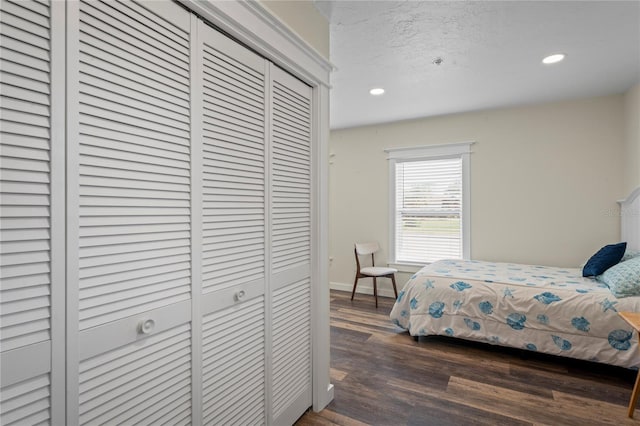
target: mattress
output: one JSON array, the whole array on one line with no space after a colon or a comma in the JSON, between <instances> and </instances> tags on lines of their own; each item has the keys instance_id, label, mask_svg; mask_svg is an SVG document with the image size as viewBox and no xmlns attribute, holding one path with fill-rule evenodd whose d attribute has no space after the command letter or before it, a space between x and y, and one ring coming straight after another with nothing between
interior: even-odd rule
<instances>
[{"instance_id":1,"label":"mattress","mask_svg":"<svg viewBox=\"0 0 640 426\"><path fill-rule=\"evenodd\" d=\"M580 359L628 367L640 367L637 333L618 315L618 311L640 311L640 297L615 298L606 286L591 278L581 277L581 269L477 261L443 260L426 266L410 278L399 294L390 316L394 322L414 336L442 335Z\"/></svg>"}]
</instances>

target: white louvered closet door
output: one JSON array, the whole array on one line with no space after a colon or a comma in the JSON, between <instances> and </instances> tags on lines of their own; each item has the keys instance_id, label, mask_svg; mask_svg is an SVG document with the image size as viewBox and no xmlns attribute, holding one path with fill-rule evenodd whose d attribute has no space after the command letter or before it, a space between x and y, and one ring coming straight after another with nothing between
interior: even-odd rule
<instances>
[{"instance_id":1,"label":"white louvered closet door","mask_svg":"<svg viewBox=\"0 0 640 426\"><path fill-rule=\"evenodd\" d=\"M203 88L202 143L203 161L202 304L203 425L252 425L266 423L265 394L265 241L266 237L265 166L265 60L199 21L199 33Z\"/></svg>"},{"instance_id":2,"label":"white louvered closet door","mask_svg":"<svg viewBox=\"0 0 640 426\"><path fill-rule=\"evenodd\" d=\"M0 5L1 45L0 77L0 251L2 258L0 269L0 425L52 424L64 422L64 386L64 340L64 131L62 120L64 116L63 90L54 91L51 82L64 77L64 34L60 18L64 18L64 4L41 1L2 1Z\"/></svg>"},{"instance_id":3,"label":"white louvered closet door","mask_svg":"<svg viewBox=\"0 0 640 426\"><path fill-rule=\"evenodd\" d=\"M72 241L68 253L69 389L77 388L77 395L71 394L67 414L70 423L91 424L155 424L161 421L176 424L191 423L191 293L192 277L191 224L190 71L191 15L175 3L166 1L82 1L68 3L69 30L76 38L78 63L69 64L69 69L77 67L78 86L69 88L70 111L68 173L69 212L78 212L78 216L69 218L68 240Z\"/></svg>"},{"instance_id":4,"label":"white louvered closet door","mask_svg":"<svg viewBox=\"0 0 640 426\"><path fill-rule=\"evenodd\" d=\"M272 343L271 370L272 417L275 424L292 424L311 404L311 258L311 105L312 89L276 66L271 66L270 136L271 144L271 170L270 179L271 201L271 245L271 300L272 322L270 331Z\"/></svg>"}]
</instances>

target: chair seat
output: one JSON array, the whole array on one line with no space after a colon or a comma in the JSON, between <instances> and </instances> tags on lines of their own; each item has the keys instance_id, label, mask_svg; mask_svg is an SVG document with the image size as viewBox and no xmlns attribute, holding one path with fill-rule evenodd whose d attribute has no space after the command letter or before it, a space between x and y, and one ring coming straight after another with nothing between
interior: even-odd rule
<instances>
[{"instance_id":1,"label":"chair seat","mask_svg":"<svg viewBox=\"0 0 640 426\"><path fill-rule=\"evenodd\" d=\"M365 267L360 269L361 274L364 275L375 277L383 276L397 273L397 269L385 267Z\"/></svg>"}]
</instances>

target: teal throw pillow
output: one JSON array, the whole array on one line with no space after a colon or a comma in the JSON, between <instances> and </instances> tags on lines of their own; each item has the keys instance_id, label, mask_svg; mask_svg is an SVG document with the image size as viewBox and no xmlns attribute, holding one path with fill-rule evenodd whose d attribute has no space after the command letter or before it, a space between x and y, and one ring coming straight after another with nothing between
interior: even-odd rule
<instances>
[{"instance_id":1,"label":"teal throw pillow","mask_svg":"<svg viewBox=\"0 0 640 426\"><path fill-rule=\"evenodd\" d=\"M635 257L611 267L604 272L598 279L609 287L613 295L619 298L631 296L636 296L640 295L640 257Z\"/></svg>"},{"instance_id":2,"label":"teal throw pillow","mask_svg":"<svg viewBox=\"0 0 640 426\"><path fill-rule=\"evenodd\" d=\"M621 260L621 262L629 260L636 257L640 257L640 250L637 250L627 249Z\"/></svg>"}]
</instances>

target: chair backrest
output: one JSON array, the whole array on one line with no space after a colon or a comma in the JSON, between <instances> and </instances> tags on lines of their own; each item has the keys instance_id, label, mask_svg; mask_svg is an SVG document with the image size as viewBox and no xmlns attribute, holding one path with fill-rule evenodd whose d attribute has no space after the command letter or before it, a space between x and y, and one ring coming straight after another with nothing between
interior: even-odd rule
<instances>
[{"instance_id":1,"label":"chair backrest","mask_svg":"<svg viewBox=\"0 0 640 426\"><path fill-rule=\"evenodd\" d=\"M378 251L380 247L377 242L368 242L366 243L355 243L355 248L354 250L357 269L357 273L359 276L361 267L360 262L359 255L365 256L366 255L371 255L371 266L375 266L374 253Z\"/></svg>"},{"instance_id":2,"label":"chair backrest","mask_svg":"<svg viewBox=\"0 0 640 426\"><path fill-rule=\"evenodd\" d=\"M379 244L376 242L369 242L365 243L355 243L355 250L358 255L367 255L372 254L376 252L380 249Z\"/></svg>"}]
</instances>

